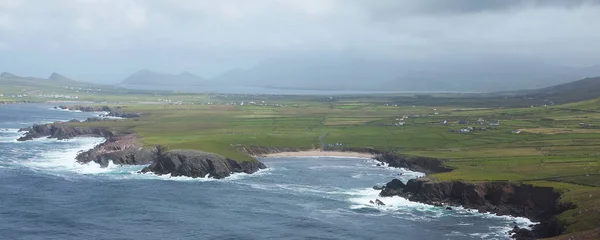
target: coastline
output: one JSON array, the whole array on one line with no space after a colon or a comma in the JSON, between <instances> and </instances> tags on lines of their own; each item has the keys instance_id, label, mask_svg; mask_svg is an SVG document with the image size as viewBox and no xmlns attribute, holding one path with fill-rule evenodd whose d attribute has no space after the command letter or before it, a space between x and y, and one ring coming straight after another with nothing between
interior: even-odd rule
<instances>
[{"instance_id":1,"label":"coastline","mask_svg":"<svg viewBox=\"0 0 600 240\"><path fill-rule=\"evenodd\" d=\"M253 156L254 157L264 158L267 157L341 157L360 158L364 158L373 159L376 155L371 153L357 152L353 152L331 151L323 151L316 149L317 150L294 151L271 153Z\"/></svg>"}]
</instances>

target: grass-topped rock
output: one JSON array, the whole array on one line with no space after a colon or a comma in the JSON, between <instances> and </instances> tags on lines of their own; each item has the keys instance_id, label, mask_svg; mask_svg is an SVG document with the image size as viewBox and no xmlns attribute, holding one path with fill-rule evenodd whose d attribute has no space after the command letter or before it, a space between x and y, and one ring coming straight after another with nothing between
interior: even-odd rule
<instances>
[{"instance_id":1,"label":"grass-topped rock","mask_svg":"<svg viewBox=\"0 0 600 240\"><path fill-rule=\"evenodd\" d=\"M200 178L209 177L218 179L227 177L234 173L246 173L250 174L267 167L257 160L253 161L246 161L240 162L215 154L194 150L176 150L165 152L162 148L158 148L158 158L151 165L142 169L142 173L152 172L159 175L169 174L174 177L179 176L183 176L195 178Z\"/></svg>"}]
</instances>

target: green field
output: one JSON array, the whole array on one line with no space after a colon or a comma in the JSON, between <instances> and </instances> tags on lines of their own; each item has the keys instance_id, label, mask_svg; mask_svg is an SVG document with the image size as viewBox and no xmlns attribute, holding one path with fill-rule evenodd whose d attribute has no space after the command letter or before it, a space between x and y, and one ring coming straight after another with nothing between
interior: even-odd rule
<instances>
[{"instance_id":1,"label":"green field","mask_svg":"<svg viewBox=\"0 0 600 240\"><path fill-rule=\"evenodd\" d=\"M574 202L578 207L559 215L568 225L567 233L597 228L600 215L600 174L600 129L593 127L600 125L600 100L551 107L507 108L501 109L417 106L385 106L385 97L366 99L359 97L329 102L320 97L297 97L291 96L274 99L264 96L257 100L250 96L229 96L228 100L256 102L265 100L267 106L218 104L212 105L153 105L133 104L124 106L126 111L142 113L144 117L114 122L85 123L85 125L105 126L139 134L146 145L164 145L171 149L181 148L202 150L216 153L239 160L249 160L253 158L236 150L240 146L258 146L312 149L320 147L319 137L324 135L325 145L339 143L348 148L372 148L382 151L392 151L403 154L435 157L449 159L446 164L456 170L448 173L433 174L429 177L445 180L485 181L490 180L506 180L544 186L552 186L563 191L563 201ZM471 125L475 130L469 133L451 132ZM393 125L406 115L403 126ZM501 123L498 127L489 125L497 120ZM457 124L461 120L467 120L469 124ZM588 127L581 127L580 123L592 124ZM270 102L283 107L270 106ZM517 135L513 130L522 130Z\"/></svg>"},{"instance_id":2,"label":"green field","mask_svg":"<svg viewBox=\"0 0 600 240\"><path fill-rule=\"evenodd\" d=\"M304 149L321 148L320 137L324 139L325 145L338 150L369 148L402 154L434 157L448 159L445 164L453 168L453 172L434 174L429 177L444 180L485 181L492 180L505 180L542 186L551 186L563 192L562 201L574 203L577 207L558 216L567 225L567 234L598 228L600 224L600 127L600 99L551 106L521 107L514 105L515 99L510 99L503 106L499 98L489 98L490 104L486 108L486 98L461 98L457 96L446 96L421 98L387 95L359 96L287 96L216 94L189 94L135 91L115 89L108 91L81 94L80 100L93 101L103 105L109 104L123 106L125 111L143 114L140 118L106 122L78 123L87 126L104 126L124 132L132 132L139 135L147 146L162 145L172 149L195 149L219 154L241 161L252 161L252 157L237 150L242 146L256 146ZM470 127L475 130L461 134L460 129ZM50 87L46 92L59 91ZM439 99L450 99L443 104ZM46 99L32 98L34 102ZM463 119L469 124L459 124ZM39 90L27 89L29 93ZM492 126L496 120L500 125Z\"/></svg>"}]
</instances>

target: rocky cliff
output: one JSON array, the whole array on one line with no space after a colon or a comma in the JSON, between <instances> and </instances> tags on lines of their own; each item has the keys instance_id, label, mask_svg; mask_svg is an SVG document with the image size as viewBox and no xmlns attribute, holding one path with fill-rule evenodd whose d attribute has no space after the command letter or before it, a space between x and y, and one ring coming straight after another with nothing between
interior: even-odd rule
<instances>
[{"instance_id":1,"label":"rocky cliff","mask_svg":"<svg viewBox=\"0 0 600 240\"><path fill-rule=\"evenodd\" d=\"M19 129L19 132L26 132L23 136L17 139L19 141L25 141L43 137L54 138L61 140L68 139L75 137L81 136L104 137L106 138L115 136L115 133L105 128L97 127L93 128L85 127L76 127L63 122L56 122L56 123L37 125L39 124L35 124L31 127ZM79 122L76 120L72 120L73 121Z\"/></svg>"},{"instance_id":2,"label":"rocky cliff","mask_svg":"<svg viewBox=\"0 0 600 240\"><path fill-rule=\"evenodd\" d=\"M144 147L138 140L137 136L134 134L127 134L123 135L108 137L105 142L96 146L92 149L81 153L76 157L76 160L81 163L85 163L94 162L99 164L103 167L107 167L112 160L113 164L124 165L139 165L148 164L156 160L157 156L157 152L156 148Z\"/></svg>"},{"instance_id":3,"label":"rocky cliff","mask_svg":"<svg viewBox=\"0 0 600 240\"><path fill-rule=\"evenodd\" d=\"M157 160L147 167L141 170L142 173L152 172L160 175L169 174L172 176L184 176L196 178L201 177L209 177L218 179L230 176L233 173L253 173L261 169L267 168L264 164L257 160L240 162L218 155L199 151L187 150L175 150L162 153L158 152Z\"/></svg>"},{"instance_id":4,"label":"rocky cliff","mask_svg":"<svg viewBox=\"0 0 600 240\"><path fill-rule=\"evenodd\" d=\"M561 194L550 187L539 187L526 184L518 184L502 181L480 182L448 181L437 181L426 178L408 180L406 185L396 179L388 183L381 191L380 196L400 196L413 201L436 205L446 204L463 206L467 208L476 209L482 212L490 212L500 215L522 216L541 223L534 228L534 232L537 237L550 237L558 235L563 232L564 228L561 223L557 221L554 216L574 207L572 204L559 202Z\"/></svg>"},{"instance_id":5,"label":"rocky cliff","mask_svg":"<svg viewBox=\"0 0 600 240\"><path fill-rule=\"evenodd\" d=\"M124 165L139 165L153 163L149 166L144 168L141 172L153 172L160 175L167 174L176 176L223 178L229 176L233 173L253 173L266 167L262 162L255 160L241 162L218 155L204 152L187 150L175 150L166 152L164 147L144 147L134 133L116 133L105 128L95 127L76 127L64 122L51 123L53 124L35 125L29 128L19 129L26 134L17 141L25 141L43 137L62 139L68 139L83 136L104 137L106 141L87 151L79 153L75 160L81 163L95 162L104 167L108 166L111 161L115 164ZM71 122L80 122L75 119Z\"/></svg>"},{"instance_id":6,"label":"rocky cliff","mask_svg":"<svg viewBox=\"0 0 600 240\"><path fill-rule=\"evenodd\" d=\"M449 172L453 169L443 165L443 159L433 158L428 157L410 156L397 155L392 153L383 153L376 155L375 159L382 162L388 163L390 167L403 168L428 174L434 173Z\"/></svg>"},{"instance_id":7,"label":"rocky cliff","mask_svg":"<svg viewBox=\"0 0 600 240\"><path fill-rule=\"evenodd\" d=\"M113 117L130 118L135 118L140 117L140 114L135 113L131 113L123 111L122 107L117 106L113 107L109 106L77 106L79 105L72 106L68 106L60 105L62 106L54 107L58 109L69 110L76 110L84 112L108 112L107 116Z\"/></svg>"},{"instance_id":8,"label":"rocky cliff","mask_svg":"<svg viewBox=\"0 0 600 240\"><path fill-rule=\"evenodd\" d=\"M297 152L300 150L293 148L283 148L271 147L251 146L241 146L236 149L239 151L245 153L251 156L261 157L270 154L274 153L287 152Z\"/></svg>"}]
</instances>

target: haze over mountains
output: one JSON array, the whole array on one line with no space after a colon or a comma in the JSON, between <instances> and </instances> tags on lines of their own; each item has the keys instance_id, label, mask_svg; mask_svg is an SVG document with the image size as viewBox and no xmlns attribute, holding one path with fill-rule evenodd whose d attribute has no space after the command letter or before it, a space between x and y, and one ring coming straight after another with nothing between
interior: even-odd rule
<instances>
[{"instance_id":1,"label":"haze over mountains","mask_svg":"<svg viewBox=\"0 0 600 240\"><path fill-rule=\"evenodd\" d=\"M135 73L122 81L122 85L169 86L174 87L181 86L182 91L187 86L238 86L322 90L376 90L485 92L542 88L558 84L567 83L581 78L600 76L600 65L582 68L547 64L542 62L499 58L493 59L466 59L450 61L415 60L409 61L372 60L352 58L341 59L331 58L318 58L314 59L300 58L282 58L265 61L249 69L234 69L209 79L205 79L187 72L179 74L169 74L143 70Z\"/></svg>"},{"instance_id":2,"label":"haze over mountains","mask_svg":"<svg viewBox=\"0 0 600 240\"><path fill-rule=\"evenodd\" d=\"M127 85L142 85L165 86L171 86L175 85L182 86L193 86L204 85L206 84L204 79L198 76L192 74L188 72L184 72L180 74L171 74L155 72L147 69L143 69L131 75L123 80L120 84Z\"/></svg>"}]
</instances>

